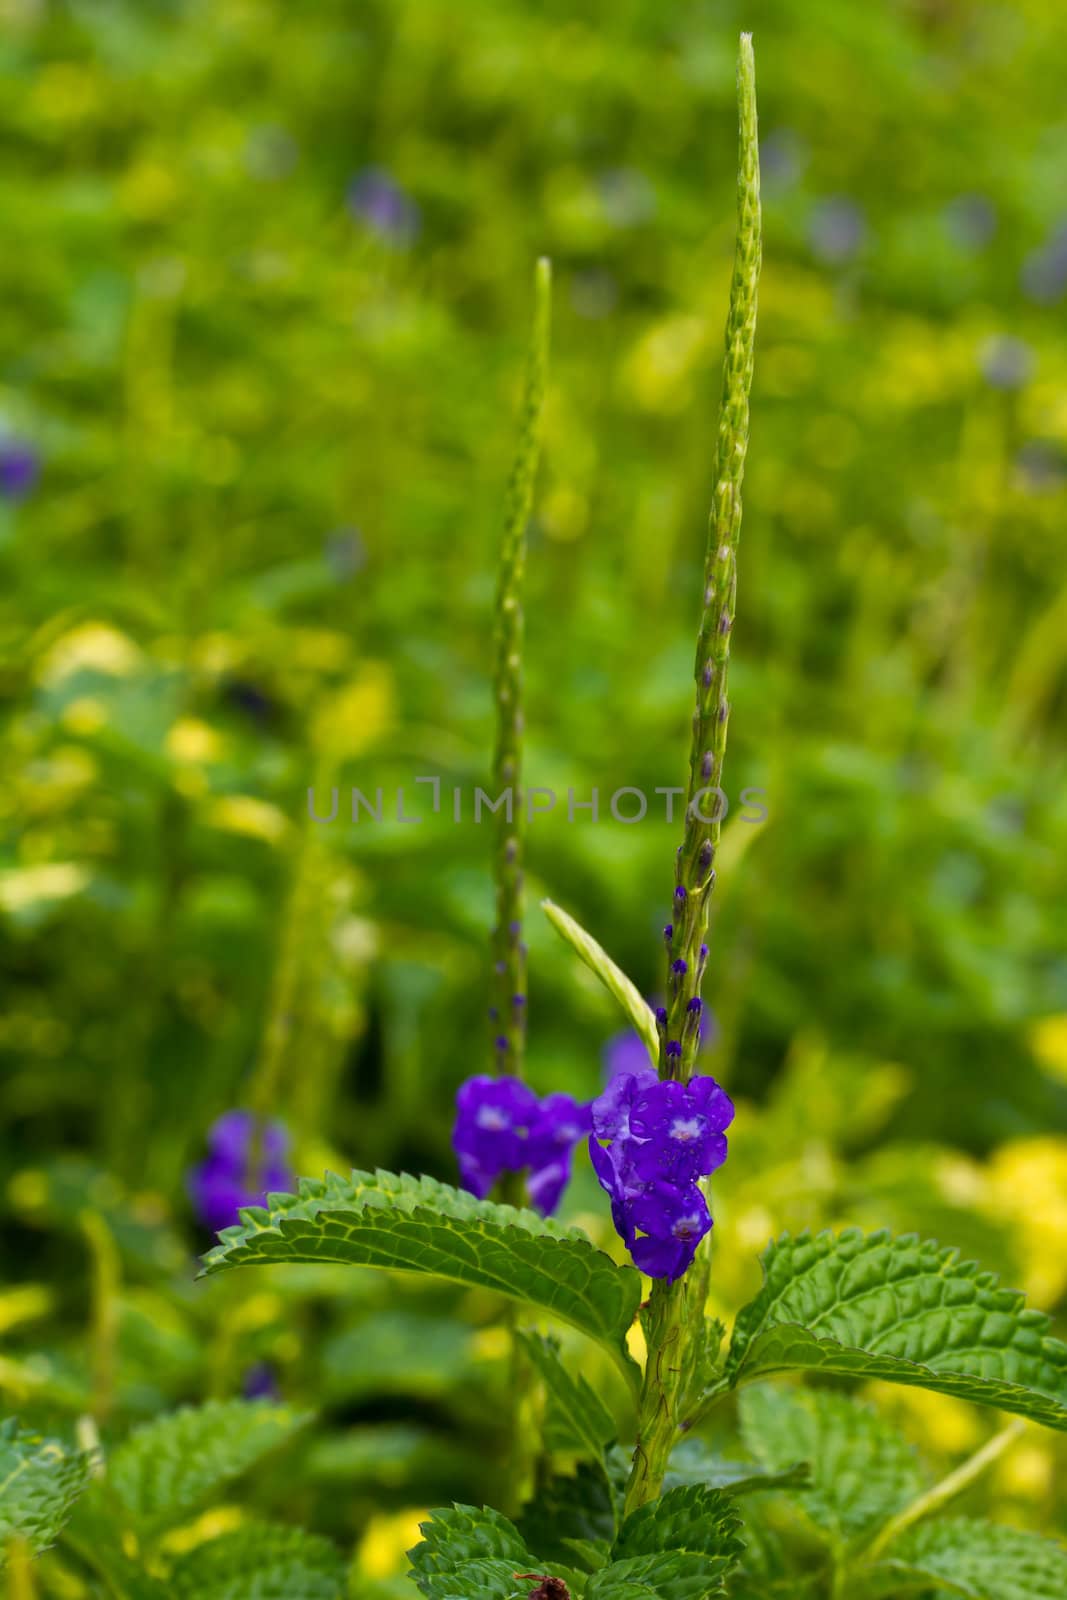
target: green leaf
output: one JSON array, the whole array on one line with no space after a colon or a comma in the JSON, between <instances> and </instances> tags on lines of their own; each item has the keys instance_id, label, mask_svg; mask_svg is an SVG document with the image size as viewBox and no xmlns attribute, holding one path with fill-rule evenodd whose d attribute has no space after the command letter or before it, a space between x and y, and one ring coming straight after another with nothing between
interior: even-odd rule
<instances>
[{"instance_id":1,"label":"green leaf","mask_svg":"<svg viewBox=\"0 0 1067 1600\"><path fill-rule=\"evenodd\" d=\"M957 1258L956 1252L910 1234L893 1240L885 1231L866 1236L853 1228L840 1234L783 1236L763 1253L764 1285L759 1295L739 1314L721 1380L707 1398L775 1372L812 1369L929 1388L1025 1416L1054 1428L1067 1430L1067 1345L1048 1335L1049 1317L1024 1305L1021 1293L999 1287L995 1276Z\"/></svg>"},{"instance_id":2,"label":"green leaf","mask_svg":"<svg viewBox=\"0 0 1067 1600\"><path fill-rule=\"evenodd\" d=\"M741 1430L746 1447L772 1471L781 1471L801 1458L813 1463L811 1488L796 1497L812 1523L835 1539L848 1540L872 1531L919 1494L924 1484L912 1448L883 1417L850 1396L826 1390L782 1390L779 1386L763 1385L743 1390L740 1399Z\"/></svg>"},{"instance_id":3,"label":"green leaf","mask_svg":"<svg viewBox=\"0 0 1067 1600\"><path fill-rule=\"evenodd\" d=\"M615 1535L620 1501L609 1477L602 1467L592 1462L582 1462L573 1474L555 1475L547 1479L524 1508L518 1524L520 1534L528 1547L537 1552L541 1563L562 1562L592 1570L607 1560Z\"/></svg>"},{"instance_id":4,"label":"green leaf","mask_svg":"<svg viewBox=\"0 0 1067 1600\"><path fill-rule=\"evenodd\" d=\"M113 1455L102 1487L130 1517L153 1528L166 1526L197 1507L267 1455L309 1420L309 1416L266 1401L232 1400L185 1408L135 1429Z\"/></svg>"},{"instance_id":5,"label":"green leaf","mask_svg":"<svg viewBox=\"0 0 1067 1600\"><path fill-rule=\"evenodd\" d=\"M659 1067L660 1045L654 1013L634 984L611 959L596 940L567 913L548 899L541 901L542 908L553 927L600 980L616 1000L644 1043L652 1065Z\"/></svg>"},{"instance_id":6,"label":"green leaf","mask_svg":"<svg viewBox=\"0 0 1067 1600\"><path fill-rule=\"evenodd\" d=\"M725 1579L736 1565L745 1547L737 1534L741 1522L728 1494L699 1484L675 1488L631 1514L622 1525L611 1552L611 1563L594 1574L586 1587L586 1600L637 1600L638 1596L667 1600L701 1600L725 1593Z\"/></svg>"},{"instance_id":7,"label":"green leaf","mask_svg":"<svg viewBox=\"0 0 1067 1600\"><path fill-rule=\"evenodd\" d=\"M32 1431L19 1429L14 1418L0 1422L0 1570L5 1564L5 1550L9 1540L22 1539L36 1555L51 1545L69 1518L73 1505L87 1486L89 1475L89 1457Z\"/></svg>"},{"instance_id":8,"label":"green leaf","mask_svg":"<svg viewBox=\"0 0 1067 1600\"><path fill-rule=\"evenodd\" d=\"M641 1292L639 1274L598 1250L578 1228L566 1228L533 1212L482 1200L432 1179L356 1171L348 1181L329 1173L323 1181L301 1179L299 1195L269 1195L269 1209L251 1208L242 1212L243 1225L222 1231L219 1245L205 1256L204 1272L213 1273L236 1265L302 1261L334 1261L433 1274L463 1284L480 1287L541 1307L606 1345L632 1382L639 1371L626 1350L625 1336L636 1314Z\"/></svg>"},{"instance_id":9,"label":"green leaf","mask_svg":"<svg viewBox=\"0 0 1067 1600\"><path fill-rule=\"evenodd\" d=\"M874 1582L881 1592L897 1593L903 1586L935 1586L970 1600L1067 1600L1067 1548L1033 1534L975 1519L951 1518L917 1526L894 1543L886 1559L871 1570Z\"/></svg>"},{"instance_id":10,"label":"green leaf","mask_svg":"<svg viewBox=\"0 0 1067 1600\"><path fill-rule=\"evenodd\" d=\"M407 1395L445 1404L461 1387L472 1363L470 1327L454 1318L397 1309L374 1314L328 1338L321 1351L320 1368L323 1399L329 1404L348 1403L390 1395Z\"/></svg>"},{"instance_id":11,"label":"green leaf","mask_svg":"<svg viewBox=\"0 0 1067 1600\"><path fill-rule=\"evenodd\" d=\"M171 1572L174 1600L342 1600L346 1585L345 1564L331 1542L295 1528L261 1523L250 1523L201 1545L180 1560Z\"/></svg>"},{"instance_id":12,"label":"green leaf","mask_svg":"<svg viewBox=\"0 0 1067 1600\"><path fill-rule=\"evenodd\" d=\"M529 1590L516 1582L515 1573L537 1571L536 1558L528 1551L518 1530L505 1516L489 1508L458 1505L433 1511L430 1520L419 1525L424 1539L408 1554L412 1565L411 1578L428 1600L512 1600Z\"/></svg>"},{"instance_id":13,"label":"green leaf","mask_svg":"<svg viewBox=\"0 0 1067 1600\"><path fill-rule=\"evenodd\" d=\"M715 1454L702 1439L683 1439L673 1450L663 1484L666 1489L695 1483L725 1489L735 1496L768 1490L806 1487L810 1480L810 1469L806 1461L796 1461L780 1469L767 1469L752 1461L728 1459Z\"/></svg>"},{"instance_id":14,"label":"green leaf","mask_svg":"<svg viewBox=\"0 0 1067 1600\"><path fill-rule=\"evenodd\" d=\"M605 1447L615 1439L618 1430L610 1413L585 1378L569 1374L560 1359L558 1342L533 1332L519 1332L519 1340L545 1385L547 1398L544 1434L544 1444L550 1450L586 1452L595 1457L602 1457Z\"/></svg>"}]
</instances>

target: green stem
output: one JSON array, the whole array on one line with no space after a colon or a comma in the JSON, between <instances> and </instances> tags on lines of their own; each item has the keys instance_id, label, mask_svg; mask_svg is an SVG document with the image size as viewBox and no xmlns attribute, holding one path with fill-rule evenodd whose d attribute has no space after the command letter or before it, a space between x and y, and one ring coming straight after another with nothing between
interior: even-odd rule
<instances>
[{"instance_id":1,"label":"green stem","mask_svg":"<svg viewBox=\"0 0 1067 1600\"><path fill-rule=\"evenodd\" d=\"M915 1523L940 1509L964 1490L985 1471L1020 1437L1026 1426L1024 1420L1015 1420L990 1439L977 1451L946 1477L919 1496L882 1527L863 1555L864 1566L873 1564L893 1541Z\"/></svg>"},{"instance_id":2,"label":"green stem","mask_svg":"<svg viewBox=\"0 0 1067 1600\"><path fill-rule=\"evenodd\" d=\"M14 1538L8 1542L6 1551L8 1572L7 1592L8 1600L34 1600L37 1593L31 1568L32 1554L28 1544L20 1538Z\"/></svg>"},{"instance_id":3,"label":"green stem","mask_svg":"<svg viewBox=\"0 0 1067 1600\"><path fill-rule=\"evenodd\" d=\"M687 1357L702 1306L697 1304L685 1277L674 1283L656 1281L641 1317L648 1348L638 1412L638 1432L626 1493L624 1512L626 1516L659 1494L677 1433L687 1374Z\"/></svg>"},{"instance_id":4,"label":"green stem","mask_svg":"<svg viewBox=\"0 0 1067 1600\"><path fill-rule=\"evenodd\" d=\"M121 1266L118 1250L110 1228L98 1212L86 1210L79 1217L80 1227L89 1247L91 1295L91 1352L92 1386L91 1416L96 1423L106 1422L112 1409L114 1399L119 1316L119 1297L121 1282Z\"/></svg>"},{"instance_id":5,"label":"green stem","mask_svg":"<svg viewBox=\"0 0 1067 1600\"><path fill-rule=\"evenodd\" d=\"M721 823L721 787L729 711L727 694L730 645L736 601L736 560L742 513L741 491L749 433L749 396L753 371L758 282L761 262L761 231L754 61L750 34L741 34L738 73L739 143L736 250L726 330L722 397L719 416L715 480L704 569L703 608L695 662L696 694L684 834L678 853L670 954L672 974L665 1039L681 1043L682 1057L672 1065L664 1057L662 1075L688 1078L694 1069L700 1034L687 1007L699 997L705 963L709 908Z\"/></svg>"},{"instance_id":6,"label":"green stem","mask_svg":"<svg viewBox=\"0 0 1067 1600\"><path fill-rule=\"evenodd\" d=\"M493 966L490 1009L493 1069L522 1075L526 1027L526 951L522 940L524 809L522 762L523 708L522 658L524 633L523 590L526 554L526 534L540 452L549 345L551 279L550 262L541 257L536 268L534 323L528 362L520 442L512 474L500 559L495 618L494 685L496 708L496 730L493 763L493 801L509 796L495 813L496 920L490 941Z\"/></svg>"},{"instance_id":7,"label":"green stem","mask_svg":"<svg viewBox=\"0 0 1067 1600\"><path fill-rule=\"evenodd\" d=\"M699 1039L699 996L705 961L709 906L720 826L717 790L721 784L728 721L727 679L736 590L736 556L741 520L741 487L747 446L761 241L754 61L750 34L741 34L738 67L739 150L735 260L726 328L723 388L719 421L714 491L704 572L703 610L695 662L696 696L684 836L678 855L670 951L671 970L668 1015L661 1041L660 1076L687 1079L694 1071ZM688 1381L689 1356L702 1325L707 1284L706 1258L685 1279L654 1284L644 1319L648 1351L639 1410L637 1442L626 1494L627 1513L659 1495L670 1454L676 1440ZM666 1053L671 1040L681 1045L681 1056Z\"/></svg>"}]
</instances>

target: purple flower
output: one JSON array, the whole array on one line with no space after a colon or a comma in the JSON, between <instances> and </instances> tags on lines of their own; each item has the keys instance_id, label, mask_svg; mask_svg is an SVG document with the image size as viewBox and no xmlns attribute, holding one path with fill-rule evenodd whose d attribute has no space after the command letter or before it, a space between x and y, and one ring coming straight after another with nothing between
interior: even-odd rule
<instances>
[{"instance_id":1,"label":"purple flower","mask_svg":"<svg viewBox=\"0 0 1067 1600\"><path fill-rule=\"evenodd\" d=\"M527 1134L539 1108L536 1095L521 1080L508 1076L494 1078L487 1075L479 1075L466 1080L460 1087L457 1097L457 1115L453 1133L453 1145L458 1159L462 1182L478 1198L485 1198L504 1172L518 1170L525 1164L524 1155Z\"/></svg>"},{"instance_id":2,"label":"purple flower","mask_svg":"<svg viewBox=\"0 0 1067 1600\"><path fill-rule=\"evenodd\" d=\"M1044 246L1028 255L1022 266L1022 287L1027 297L1038 304L1051 305L1059 301L1067 290L1067 224L1061 223Z\"/></svg>"},{"instance_id":3,"label":"purple flower","mask_svg":"<svg viewBox=\"0 0 1067 1600\"><path fill-rule=\"evenodd\" d=\"M541 1099L518 1078L479 1075L465 1081L459 1089L453 1139L463 1185L479 1198L486 1198L503 1173L529 1169L527 1184L530 1201L543 1215L551 1214L558 1206L570 1174L573 1149L591 1128L590 1108L559 1092Z\"/></svg>"},{"instance_id":4,"label":"purple flower","mask_svg":"<svg viewBox=\"0 0 1067 1600\"><path fill-rule=\"evenodd\" d=\"M262 1204L269 1193L291 1191L296 1178L288 1163L289 1135L280 1123L270 1122L257 1125L257 1119L249 1111L231 1110L216 1120L208 1134L208 1158L189 1173L188 1191L201 1220L215 1232L238 1222L240 1208Z\"/></svg>"},{"instance_id":5,"label":"purple flower","mask_svg":"<svg viewBox=\"0 0 1067 1600\"><path fill-rule=\"evenodd\" d=\"M816 203L811 210L808 232L810 246L817 258L829 264L841 264L853 258L861 249L866 239L867 227L863 212L853 201L844 196L831 196Z\"/></svg>"},{"instance_id":6,"label":"purple flower","mask_svg":"<svg viewBox=\"0 0 1067 1600\"><path fill-rule=\"evenodd\" d=\"M649 1177L665 1176L672 1182L687 1181L706 1176L723 1164L728 1151L724 1132L734 1117L732 1100L711 1076L695 1076L686 1084L674 1081L658 1081L633 1101L630 1113L630 1134L640 1142L634 1156L637 1169Z\"/></svg>"},{"instance_id":7,"label":"purple flower","mask_svg":"<svg viewBox=\"0 0 1067 1600\"><path fill-rule=\"evenodd\" d=\"M979 357L982 373L991 387L1006 391L1021 389L1030 378L1034 365L1034 351L1023 339L1008 335L997 335L986 340L980 351Z\"/></svg>"},{"instance_id":8,"label":"purple flower","mask_svg":"<svg viewBox=\"0 0 1067 1600\"><path fill-rule=\"evenodd\" d=\"M592 1103L592 1125L598 1138L606 1139L627 1138L630 1133L629 1119L631 1107L636 1094L659 1081L657 1070L650 1064L642 1048L644 1058L641 1064L632 1070L616 1073L601 1096Z\"/></svg>"},{"instance_id":9,"label":"purple flower","mask_svg":"<svg viewBox=\"0 0 1067 1600\"><path fill-rule=\"evenodd\" d=\"M40 471L40 458L34 447L27 442L13 438L1 438L0 443L0 496L11 501L19 501L26 497L35 487Z\"/></svg>"},{"instance_id":10,"label":"purple flower","mask_svg":"<svg viewBox=\"0 0 1067 1600\"><path fill-rule=\"evenodd\" d=\"M950 236L957 245L964 249L973 251L982 249L990 243L997 230L997 211L991 200L980 194L960 194L946 204L943 213L943 221Z\"/></svg>"},{"instance_id":11,"label":"purple flower","mask_svg":"<svg viewBox=\"0 0 1067 1600\"><path fill-rule=\"evenodd\" d=\"M529 1167L527 1186L531 1203L544 1215L551 1215L558 1207L570 1175L573 1150L579 1141L589 1134L591 1127L591 1107L579 1103L565 1093L553 1093L543 1099L536 1118L530 1128L527 1143L527 1160Z\"/></svg>"},{"instance_id":12,"label":"purple flower","mask_svg":"<svg viewBox=\"0 0 1067 1600\"><path fill-rule=\"evenodd\" d=\"M242 1387L242 1393L245 1399L268 1399L276 1401L280 1399L280 1392L275 1374L269 1363L261 1360L248 1369L244 1376Z\"/></svg>"},{"instance_id":13,"label":"purple flower","mask_svg":"<svg viewBox=\"0 0 1067 1600\"><path fill-rule=\"evenodd\" d=\"M601 1185L610 1196L614 1224L638 1268L650 1276L674 1281L688 1269L699 1243L713 1223L698 1182L722 1165L728 1152L725 1132L735 1112L730 1098L711 1076L695 1076L686 1083L659 1080L649 1067L643 1074L622 1074L615 1078L592 1108L593 1132L588 1141L592 1163ZM607 1148L597 1141L610 1138Z\"/></svg>"},{"instance_id":14,"label":"purple flower","mask_svg":"<svg viewBox=\"0 0 1067 1600\"><path fill-rule=\"evenodd\" d=\"M399 247L409 246L418 235L421 223L419 210L416 204L383 169L371 167L363 170L350 184L347 197L349 211L388 244Z\"/></svg>"},{"instance_id":15,"label":"purple flower","mask_svg":"<svg viewBox=\"0 0 1067 1600\"><path fill-rule=\"evenodd\" d=\"M705 1197L695 1183L679 1186L661 1182L651 1186L636 1198L630 1207L630 1219L638 1234L630 1248L636 1266L648 1276L673 1281L682 1276L692 1262L697 1246L713 1225Z\"/></svg>"}]
</instances>

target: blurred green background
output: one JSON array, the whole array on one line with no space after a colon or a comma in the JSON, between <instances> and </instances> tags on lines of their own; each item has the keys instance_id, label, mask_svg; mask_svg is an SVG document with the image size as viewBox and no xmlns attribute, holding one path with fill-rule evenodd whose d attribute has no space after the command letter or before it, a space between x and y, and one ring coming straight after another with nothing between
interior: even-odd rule
<instances>
[{"instance_id":1,"label":"blurred green background","mask_svg":"<svg viewBox=\"0 0 1067 1600\"><path fill-rule=\"evenodd\" d=\"M484 1066L490 829L451 821L447 792L487 779L493 578L538 252L555 262L553 369L528 579L528 781L579 797L682 782L733 228L735 35L756 31L766 236L725 790L765 789L766 823L727 822L706 992L719 1024L708 1065L743 1103L719 1197L717 1292L727 1310L756 1282L752 1254L779 1227L849 1220L936 1233L1061 1310L1067 1302L1067 327L1066 11L1047 0L752 1L522 0L0 0L0 912L3 1399L29 1415L73 1414L93 1402L117 1425L180 1399L231 1391L262 1360L283 1390L326 1406L297 1510L363 1550L363 1578L388 1581L417 1506L490 1496L479 1430L492 1436L493 1336L427 1337L456 1298L319 1275L192 1290L192 1254L208 1242L189 1209L184 1180L219 1112L249 1102L287 1121L302 1169L377 1164L454 1176L448 1139L455 1085ZM580 918L650 996L658 989L675 833L659 810L638 826L548 816L530 828L530 1075L538 1088L595 1094L616 1015L536 912L545 891ZM100 1330L86 1335L92 1261L77 1221L100 1212L119 1248L122 1308L103 1405ZM444 813L415 826L344 822L348 788L393 793L433 774L446 786ZM1040 1526L1056 1515L1051 1446L1038 1440L1006 1456L994 1494ZM985 1426L956 1402L890 1398L949 1452ZM583 1159L566 1211L606 1238L605 1209ZM309 826L306 791L341 786L341 820Z\"/></svg>"}]
</instances>

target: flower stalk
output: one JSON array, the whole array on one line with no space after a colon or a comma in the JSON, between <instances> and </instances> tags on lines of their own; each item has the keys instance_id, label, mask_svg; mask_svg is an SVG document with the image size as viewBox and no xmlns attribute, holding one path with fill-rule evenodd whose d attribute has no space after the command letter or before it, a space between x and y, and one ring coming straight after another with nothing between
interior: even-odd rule
<instances>
[{"instance_id":1,"label":"flower stalk","mask_svg":"<svg viewBox=\"0 0 1067 1600\"><path fill-rule=\"evenodd\" d=\"M707 956L709 904L715 878L714 863L720 835L721 784L729 713L727 683L736 594L736 563L742 511L741 490L747 446L761 248L758 147L754 63L751 35L741 34L738 67L739 146L736 249L726 329L723 386L719 419L714 488L704 572L703 608L695 661L696 694L684 834L677 854L672 916L665 933L669 967L668 1003L661 1027L660 1078L687 1081L693 1076L699 1044L700 992ZM642 1316L648 1351L639 1406L638 1434L626 1496L626 1514L659 1495L677 1432L703 1324L707 1279L701 1260L677 1282L656 1280Z\"/></svg>"},{"instance_id":2,"label":"flower stalk","mask_svg":"<svg viewBox=\"0 0 1067 1600\"><path fill-rule=\"evenodd\" d=\"M500 557L494 632L494 686L496 724L492 774L494 797L509 796L495 813L494 868L497 916L491 938L492 976L490 988L491 1059L493 1072L521 1076L525 1050L526 1022L526 948L522 939L523 891L524 798L522 786L524 586L527 530L540 451L548 367L552 269L547 258L540 258L536 267L534 321L527 367L520 440L511 478Z\"/></svg>"}]
</instances>

